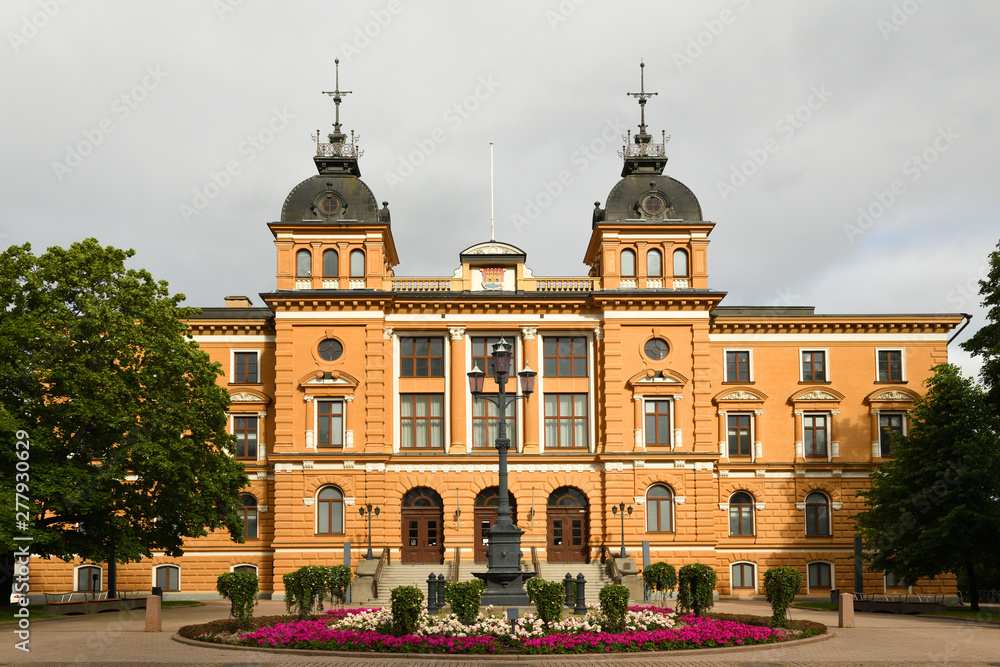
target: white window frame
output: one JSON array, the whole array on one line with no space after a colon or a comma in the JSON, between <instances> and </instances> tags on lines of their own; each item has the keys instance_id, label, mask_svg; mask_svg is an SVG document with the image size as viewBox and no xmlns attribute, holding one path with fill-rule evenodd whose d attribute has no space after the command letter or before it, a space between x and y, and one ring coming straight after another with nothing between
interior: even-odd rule
<instances>
[{"instance_id":1,"label":"white window frame","mask_svg":"<svg viewBox=\"0 0 1000 667\"><path fill-rule=\"evenodd\" d=\"M316 489L313 497L314 537L326 537L330 538L340 536L347 537L347 527L346 523L347 513L346 509L347 503L347 498L343 488L339 485L334 483L326 483ZM335 532L319 533L319 495L325 488L334 488L341 493L341 516L342 530L339 534Z\"/></svg>"},{"instance_id":2,"label":"white window frame","mask_svg":"<svg viewBox=\"0 0 1000 667\"><path fill-rule=\"evenodd\" d=\"M312 402L312 421L314 436L314 448L317 452L323 450L342 450L347 448L347 413L349 400L343 396L314 396ZM341 443L339 446L335 445L322 445L319 443L318 414L318 404L323 401L341 402Z\"/></svg>"},{"instance_id":3,"label":"white window frame","mask_svg":"<svg viewBox=\"0 0 1000 667\"><path fill-rule=\"evenodd\" d=\"M261 350L258 348L235 348L230 350L230 365L228 378L230 384L261 384ZM235 376L235 357L237 353L255 353L257 357L257 376L255 382L244 382L237 383Z\"/></svg>"},{"instance_id":4,"label":"white window frame","mask_svg":"<svg viewBox=\"0 0 1000 667\"><path fill-rule=\"evenodd\" d=\"M829 348L815 347L801 347L798 351L798 364L799 382L807 383L808 382L814 382L831 383L831 373L830 352ZM803 352L824 352L825 370L826 379L822 381L812 380L805 380L803 372Z\"/></svg>"},{"instance_id":5,"label":"white window frame","mask_svg":"<svg viewBox=\"0 0 1000 667\"><path fill-rule=\"evenodd\" d=\"M674 451L676 447L675 417L677 400L676 395L642 395L642 442L644 451L663 451L659 449L650 449L646 439L646 413L645 409L647 401L669 401L670 405L669 420L669 432L670 436L669 451Z\"/></svg>"},{"instance_id":6,"label":"white window frame","mask_svg":"<svg viewBox=\"0 0 1000 667\"><path fill-rule=\"evenodd\" d=\"M74 567L73 576L73 581L74 591L76 591L75 587L78 584L79 570L83 568L96 568L100 571L100 575L98 592L104 591L104 579L105 575L103 566L92 563L82 563Z\"/></svg>"},{"instance_id":7,"label":"white window frame","mask_svg":"<svg viewBox=\"0 0 1000 667\"><path fill-rule=\"evenodd\" d=\"M742 560L730 563L730 595L737 595L736 590L738 589L735 585L734 568L738 565L749 565L752 567L754 584L753 589L754 596L758 594L758 569L757 564L751 561ZM740 587L739 591L748 591L750 587Z\"/></svg>"},{"instance_id":8,"label":"white window frame","mask_svg":"<svg viewBox=\"0 0 1000 667\"><path fill-rule=\"evenodd\" d=\"M823 560L816 560L810 561L806 564L806 594L809 595L812 587L810 577L809 567L814 564L827 564L830 569L830 584L829 589L834 590L836 587L836 575L835 564L833 561ZM824 588L823 586L817 586L817 588Z\"/></svg>"},{"instance_id":9,"label":"white window frame","mask_svg":"<svg viewBox=\"0 0 1000 667\"><path fill-rule=\"evenodd\" d=\"M902 347L877 347L874 352L875 362L875 382L907 382L906 348ZM889 380L883 380L879 379L879 353L883 351L890 352L895 351L900 353L901 367L901 378L899 381Z\"/></svg>"},{"instance_id":10,"label":"white window frame","mask_svg":"<svg viewBox=\"0 0 1000 667\"><path fill-rule=\"evenodd\" d=\"M181 565L174 563L163 563L152 566L152 587L157 587L157 571L159 568L171 566L177 568L177 579L178 579L176 591L162 591L165 593L183 592L182 583L182 569Z\"/></svg>"},{"instance_id":11,"label":"white window frame","mask_svg":"<svg viewBox=\"0 0 1000 667\"><path fill-rule=\"evenodd\" d=\"M816 460L824 457L828 461L832 461L832 438L833 424L832 424L834 413L829 410L802 410L801 421L800 441L802 444L802 452L803 458ZM825 455L808 455L806 451L806 440L804 436L806 427L805 423L806 417L820 415L825 416L826 420L826 432Z\"/></svg>"},{"instance_id":12,"label":"white window frame","mask_svg":"<svg viewBox=\"0 0 1000 667\"><path fill-rule=\"evenodd\" d=\"M544 397L546 393L545 387L544 362L544 345L546 337L585 337L587 347L587 371L588 441L588 453L596 453L596 426L595 371L595 342L593 330L586 331L574 330L537 331L536 336L537 343L536 348L537 356L535 361L537 374L534 394L539 397L537 401L538 424L540 425L539 441L539 453L546 452ZM553 447L554 451L558 452L561 448ZM563 391L558 393L580 393Z\"/></svg>"},{"instance_id":13,"label":"white window frame","mask_svg":"<svg viewBox=\"0 0 1000 667\"><path fill-rule=\"evenodd\" d=\"M236 563L238 564L231 565L229 569L230 572L234 572L238 567L250 567L254 569L255 574L259 574L259 566L255 565L251 563Z\"/></svg>"},{"instance_id":14,"label":"white window frame","mask_svg":"<svg viewBox=\"0 0 1000 667\"><path fill-rule=\"evenodd\" d=\"M676 535L676 518L677 496L675 491L671 485L664 482L657 481L652 483L647 487L643 496L643 503L647 508L644 523L644 532L649 535L667 535L672 534ZM649 493L652 488L657 486L664 487L670 491L670 526L668 531L650 531L648 521Z\"/></svg>"},{"instance_id":15,"label":"white window frame","mask_svg":"<svg viewBox=\"0 0 1000 667\"><path fill-rule=\"evenodd\" d=\"M883 573L883 592L887 594L889 587L887 583L887 573ZM912 589L913 587L912 583L908 582L905 587L908 593L913 593ZM903 586L896 585L896 586L891 587L895 589L903 588Z\"/></svg>"},{"instance_id":16,"label":"white window frame","mask_svg":"<svg viewBox=\"0 0 1000 667\"><path fill-rule=\"evenodd\" d=\"M262 428L263 420L267 412L233 412L229 414L229 427L228 431L230 435L236 435L235 430L235 418L240 417L244 418L249 417L253 417L257 419L257 452L254 460L259 461L263 459L262 449L263 445L262 434ZM235 449L232 453L232 458L237 458ZM239 459L247 461L252 459Z\"/></svg>"},{"instance_id":17,"label":"white window frame","mask_svg":"<svg viewBox=\"0 0 1000 667\"><path fill-rule=\"evenodd\" d=\"M740 539L750 537L756 538L756 521L758 509L758 505L761 505L754 494L747 490L739 489L729 494L728 500L724 503L726 515L726 535L731 538L735 538ZM731 515L732 497L739 493L744 493L751 498L751 534L733 534L731 531ZM743 562L751 562L749 561L740 561Z\"/></svg>"},{"instance_id":18,"label":"white window frame","mask_svg":"<svg viewBox=\"0 0 1000 667\"><path fill-rule=\"evenodd\" d=\"M723 348L723 355L722 365L723 377L723 382L730 383L738 383L743 381L737 380L730 380L728 376L728 353L733 352L748 352L749 376L747 383L755 383L754 364L754 353L752 348L742 347L736 348Z\"/></svg>"}]
</instances>

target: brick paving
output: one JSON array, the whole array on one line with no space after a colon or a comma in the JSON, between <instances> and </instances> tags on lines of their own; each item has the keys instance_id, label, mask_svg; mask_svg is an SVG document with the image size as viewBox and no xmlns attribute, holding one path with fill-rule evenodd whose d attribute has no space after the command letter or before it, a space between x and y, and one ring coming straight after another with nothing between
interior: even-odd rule
<instances>
[{"instance_id":1,"label":"brick paving","mask_svg":"<svg viewBox=\"0 0 1000 667\"><path fill-rule=\"evenodd\" d=\"M411 665L422 667L495 667L502 664L508 667L579 667L583 664L608 663L608 656L510 656L505 658L469 657L301 654L226 649L207 646L192 646L175 641L172 636L180 626L226 617L229 603L214 600L200 607L163 609L163 633L145 633L143 611L33 621L31 628L30 654L14 649L13 624L3 624L0 664L51 667L86 665L90 667L179 667L210 665L220 667L304 667L328 665L351 667L377 667ZM835 637L810 643L746 649L644 654L616 654L611 660L626 667L733 665L745 667L830 667L836 665L862 665L866 667L1000 665L1000 627L961 621L873 614L856 614L857 628L838 629L836 612L792 610L792 618L806 618L826 623ZM717 612L770 614L766 603L737 601L716 604ZM284 613L282 602L262 601L256 613L264 615Z\"/></svg>"}]
</instances>

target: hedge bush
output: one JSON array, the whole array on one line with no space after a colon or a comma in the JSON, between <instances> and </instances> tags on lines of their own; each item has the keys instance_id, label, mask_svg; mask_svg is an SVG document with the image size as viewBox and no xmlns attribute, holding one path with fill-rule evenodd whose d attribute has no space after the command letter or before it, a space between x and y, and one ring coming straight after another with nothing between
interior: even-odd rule
<instances>
[{"instance_id":1,"label":"hedge bush","mask_svg":"<svg viewBox=\"0 0 1000 667\"><path fill-rule=\"evenodd\" d=\"M445 586L445 600L451 607L452 612L456 614L460 622L465 625L473 625L478 618L482 595L486 588L486 582L480 579L474 579L457 583L447 582Z\"/></svg>"},{"instance_id":2,"label":"hedge bush","mask_svg":"<svg viewBox=\"0 0 1000 667\"><path fill-rule=\"evenodd\" d=\"M346 602L347 589L353 577L350 568L343 565L337 566L305 566L282 576L285 587L285 599L287 612L297 614L300 619L315 613L323 612L323 601L328 598L332 601L337 601L342 604Z\"/></svg>"},{"instance_id":3,"label":"hedge bush","mask_svg":"<svg viewBox=\"0 0 1000 667\"><path fill-rule=\"evenodd\" d=\"M526 587L529 598L535 605L538 616L547 627L552 623L560 619L565 598L565 585L561 582L553 582L534 577L527 581Z\"/></svg>"},{"instance_id":4,"label":"hedge bush","mask_svg":"<svg viewBox=\"0 0 1000 667\"><path fill-rule=\"evenodd\" d=\"M717 575L713 567L699 563L682 566L678 574L678 589L677 600L679 609L685 612L689 611L698 616L702 616L704 611L712 607L714 603L713 596L717 579Z\"/></svg>"},{"instance_id":5,"label":"hedge bush","mask_svg":"<svg viewBox=\"0 0 1000 667\"><path fill-rule=\"evenodd\" d=\"M257 604L257 596L259 588L258 575L254 572L232 572L221 574L217 579L217 589L221 596L231 602L231 615L236 621L239 628L244 629L249 627L253 616L253 611Z\"/></svg>"},{"instance_id":6,"label":"hedge bush","mask_svg":"<svg viewBox=\"0 0 1000 667\"><path fill-rule=\"evenodd\" d=\"M785 627L787 623L787 610L801 586L803 579L801 572L797 568L785 566L768 569L764 575L764 586L766 597L772 608L772 619L771 623L773 627Z\"/></svg>"},{"instance_id":7,"label":"hedge bush","mask_svg":"<svg viewBox=\"0 0 1000 667\"><path fill-rule=\"evenodd\" d=\"M672 592L675 588L677 584L677 573L675 567L664 562L655 562L643 569L642 575L645 588L648 591L653 591L665 594L661 597L665 598L667 592Z\"/></svg>"},{"instance_id":8,"label":"hedge bush","mask_svg":"<svg viewBox=\"0 0 1000 667\"><path fill-rule=\"evenodd\" d=\"M394 635L399 636L416 633L417 628L417 621L423 607L424 595L416 586L399 586L391 590L392 630Z\"/></svg>"},{"instance_id":9,"label":"hedge bush","mask_svg":"<svg viewBox=\"0 0 1000 667\"><path fill-rule=\"evenodd\" d=\"M612 584L602 588L599 594L599 598L601 609L605 622L604 631L617 633L625 631L625 619L628 608L629 592L627 587L617 584Z\"/></svg>"},{"instance_id":10,"label":"hedge bush","mask_svg":"<svg viewBox=\"0 0 1000 667\"><path fill-rule=\"evenodd\" d=\"M345 565L339 565L329 568L328 588L331 596L331 600L336 600L341 604L345 604L347 600L347 590L352 580L352 573L349 567Z\"/></svg>"}]
</instances>

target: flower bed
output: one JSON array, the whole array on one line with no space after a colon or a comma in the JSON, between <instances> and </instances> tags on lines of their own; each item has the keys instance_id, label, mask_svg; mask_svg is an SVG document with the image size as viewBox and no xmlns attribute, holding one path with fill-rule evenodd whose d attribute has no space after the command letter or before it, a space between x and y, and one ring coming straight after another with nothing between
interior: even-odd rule
<instances>
[{"instance_id":1,"label":"flower bed","mask_svg":"<svg viewBox=\"0 0 1000 667\"><path fill-rule=\"evenodd\" d=\"M265 622L252 631L237 632L232 625L224 621L182 628L180 634L189 638L241 646L365 652L494 654L587 653L655 651L764 644L825 632L825 627L814 623L809 627L786 630L766 627L766 619L754 617L726 620L709 617L678 616L669 609L649 607L630 607L626 619L626 631L618 633L603 632L601 612L591 609L586 616L568 616L546 628L536 614L526 614L513 623L488 613L480 616L474 625L462 625L454 615L438 616L420 615L417 633L397 637L390 634L391 614L389 609L334 610L312 620L256 619Z\"/></svg>"}]
</instances>

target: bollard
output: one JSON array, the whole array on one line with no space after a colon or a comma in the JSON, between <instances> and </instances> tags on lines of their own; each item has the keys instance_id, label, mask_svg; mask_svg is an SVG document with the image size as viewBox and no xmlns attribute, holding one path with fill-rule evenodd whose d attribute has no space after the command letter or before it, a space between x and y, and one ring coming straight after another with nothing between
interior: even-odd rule
<instances>
[{"instance_id":1,"label":"bollard","mask_svg":"<svg viewBox=\"0 0 1000 667\"><path fill-rule=\"evenodd\" d=\"M151 595L146 598L145 627L145 632L160 632L162 629L161 604L161 597L156 595Z\"/></svg>"},{"instance_id":2,"label":"bollard","mask_svg":"<svg viewBox=\"0 0 1000 667\"><path fill-rule=\"evenodd\" d=\"M569 607L573 607L574 604L573 587L574 580L571 574L567 572L563 581L565 588L565 606Z\"/></svg>"},{"instance_id":3,"label":"bollard","mask_svg":"<svg viewBox=\"0 0 1000 667\"><path fill-rule=\"evenodd\" d=\"M436 613L440 607L437 603L437 579L432 571L427 578L427 605L428 613Z\"/></svg>"},{"instance_id":4,"label":"bollard","mask_svg":"<svg viewBox=\"0 0 1000 667\"><path fill-rule=\"evenodd\" d=\"M854 615L853 594L849 593L840 593L838 609L839 609L839 622L838 627L843 628L851 628L855 626L854 619Z\"/></svg>"},{"instance_id":5,"label":"bollard","mask_svg":"<svg viewBox=\"0 0 1000 667\"><path fill-rule=\"evenodd\" d=\"M445 599L445 576L443 573L438 575L437 584L437 604L438 610L446 605Z\"/></svg>"},{"instance_id":6,"label":"bollard","mask_svg":"<svg viewBox=\"0 0 1000 667\"><path fill-rule=\"evenodd\" d=\"M576 604L573 610L573 615L585 615L587 611L585 599L585 588L586 582L583 573L578 573L576 580Z\"/></svg>"}]
</instances>

